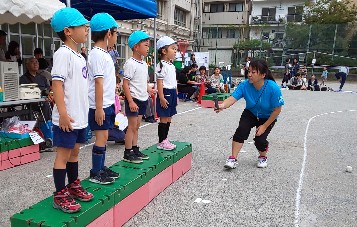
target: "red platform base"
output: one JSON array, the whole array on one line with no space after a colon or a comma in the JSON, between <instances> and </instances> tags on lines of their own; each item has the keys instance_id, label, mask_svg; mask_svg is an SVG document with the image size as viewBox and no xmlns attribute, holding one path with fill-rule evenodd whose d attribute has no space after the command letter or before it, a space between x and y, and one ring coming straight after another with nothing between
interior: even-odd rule
<instances>
[{"instance_id":1,"label":"red platform base","mask_svg":"<svg viewBox=\"0 0 357 227\"><path fill-rule=\"evenodd\" d=\"M3 170L35 161L40 159L39 147L38 143L37 145L33 145L16 149L0 153L0 171Z\"/></svg>"},{"instance_id":2,"label":"red platform base","mask_svg":"<svg viewBox=\"0 0 357 227\"><path fill-rule=\"evenodd\" d=\"M192 153L189 153L174 164L170 166L157 175L148 182L131 194L105 213L88 225L88 227L106 227L113 226L118 227L123 225L142 209L153 199L172 183L178 179L190 169L192 165Z\"/></svg>"}]
</instances>

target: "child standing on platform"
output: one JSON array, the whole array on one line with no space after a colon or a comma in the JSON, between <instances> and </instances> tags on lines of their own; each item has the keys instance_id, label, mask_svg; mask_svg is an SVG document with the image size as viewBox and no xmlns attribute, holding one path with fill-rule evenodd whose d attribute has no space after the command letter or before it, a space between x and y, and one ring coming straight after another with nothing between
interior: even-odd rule
<instances>
[{"instance_id":1,"label":"child standing on platform","mask_svg":"<svg viewBox=\"0 0 357 227\"><path fill-rule=\"evenodd\" d=\"M151 95L155 94L155 90L148 86L148 65L141 58L147 56L149 51L149 41L150 37L144 32L140 31L135 31L129 36L128 43L133 52L133 56L126 61L124 68L123 86L125 97L125 112L128 119L128 128L125 137L125 148L123 160L129 162L136 163L140 163L144 160L150 159L149 157L141 152L138 146L138 131L142 118L146 111L147 102L150 94Z\"/></svg>"},{"instance_id":2,"label":"child standing on platform","mask_svg":"<svg viewBox=\"0 0 357 227\"><path fill-rule=\"evenodd\" d=\"M88 75L87 70L86 61L82 55L77 52L77 44L86 42L88 34L88 22L79 11L73 8L64 8L55 12L51 21L51 26L64 43L55 53L53 57L52 80L52 85L55 104L52 115L53 127L53 144L56 149L56 158L54 164L53 173L54 183L57 191L54 194L53 207L67 213L73 213L81 210L81 205L74 200L89 201L93 198L92 194L88 192L82 187L78 178L78 162L79 144L86 142L88 119L88 95L87 79ZM68 178L68 185L65 186L66 173Z\"/></svg>"},{"instance_id":3,"label":"child standing on platform","mask_svg":"<svg viewBox=\"0 0 357 227\"><path fill-rule=\"evenodd\" d=\"M167 138L171 122L172 116L177 113L176 109L177 103L177 92L176 70L175 66L170 62L175 59L177 50L177 46L176 41L169 37L163 36L157 41L157 45L158 53L160 61L156 67L158 96L157 95L156 107L157 113L160 118L160 121L158 125L158 130L159 142L157 145L157 149L168 150L172 150L176 148L176 145L172 144Z\"/></svg>"},{"instance_id":4,"label":"child standing on platform","mask_svg":"<svg viewBox=\"0 0 357 227\"><path fill-rule=\"evenodd\" d=\"M100 184L109 184L114 182L114 179L119 177L118 173L114 172L105 166L106 149L106 145L108 138L108 130L114 127L115 115L115 96L116 80L114 63L107 49L112 46L117 42L118 32L117 30L119 26L113 17L106 13L97 13L91 19L90 24L94 46L88 56L89 80L89 91L88 95L89 99L89 110L88 119L91 130L95 132L95 142L92 149L92 168L90 171L90 176L89 181Z\"/></svg>"}]
</instances>

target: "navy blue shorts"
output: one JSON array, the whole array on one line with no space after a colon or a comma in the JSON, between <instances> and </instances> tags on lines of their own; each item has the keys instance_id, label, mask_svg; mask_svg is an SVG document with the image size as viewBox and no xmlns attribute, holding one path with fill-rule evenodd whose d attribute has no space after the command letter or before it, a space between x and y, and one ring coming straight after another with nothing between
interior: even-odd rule
<instances>
[{"instance_id":1,"label":"navy blue shorts","mask_svg":"<svg viewBox=\"0 0 357 227\"><path fill-rule=\"evenodd\" d=\"M76 143L85 143L87 140L87 128L79 129L74 129L73 131L67 132L63 131L59 126L55 125L53 125L53 146L56 147L60 147L69 149L73 149L74 148Z\"/></svg>"},{"instance_id":2,"label":"navy blue shorts","mask_svg":"<svg viewBox=\"0 0 357 227\"><path fill-rule=\"evenodd\" d=\"M103 125L99 126L95 120L95 109L89 109L88 118L88 123L92 131L99 130L106 130L110 129L114 127L115 117L115 108L114 104L104 109L103 109L105 113L105 120L103 121Z\"/></svg>"},{"instance_id":3,"label":"navy blue shorts","mask_svg":"<svg viewBox=\"0 0 357 227\"><path fill-rule=\"evenodd\" d=\"M133 100L137 105L139 109L138 108L138 112L131 112L128 101L129 100L125 99L125 112L126 116L130 117L131 116L135 116L144 115L146 111L147 105L148 100L144 101L141 101L137 99L133 98Z\"/></svg>"},{"instance_id":4,"label":"navy blue shorts","mask_svg":"<svg viewBox=\"0 0 357 227\"><path fill-rule=\"evenodd\" d=\"M164 87L163 91L165 99L167 100L169 104L167 109L164 109L160 104L160 100L158 96L157 95L156 103L156 107L157 115L160 117L171 117L176 114L177 114L176 105L177 107L177 90L175 89L165 89Z\"/></svg>"}]
</instances>

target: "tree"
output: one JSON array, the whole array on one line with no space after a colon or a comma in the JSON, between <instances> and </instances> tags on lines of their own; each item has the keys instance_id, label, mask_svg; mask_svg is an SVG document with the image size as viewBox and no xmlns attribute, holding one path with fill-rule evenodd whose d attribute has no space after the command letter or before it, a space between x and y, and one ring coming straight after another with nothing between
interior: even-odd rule
<instances>
[{"instance_id":1,"label":"tree","mask_svg":"<svg viewBox=\"0 0 357 227\"><path fill-rule=\"evenodd\" d=\"M339 24L353 22L357 22L357 6L349 0L320 0L315 3L310 1L306 3L306 9L304 15L304 20L306 24Z\"/></svg>"}]
</instances>

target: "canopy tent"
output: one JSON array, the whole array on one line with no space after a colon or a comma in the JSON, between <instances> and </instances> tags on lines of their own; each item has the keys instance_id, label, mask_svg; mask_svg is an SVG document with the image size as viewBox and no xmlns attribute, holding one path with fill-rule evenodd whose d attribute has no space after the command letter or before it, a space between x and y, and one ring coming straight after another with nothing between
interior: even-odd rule
<instances>
[{"instance_id":1,"label":"canopy tent","mask_svg":"<svg viewBox=\"0 0 357 227\"><path fill-rule=\"evenodd\" d=\"M26 24L32 22L41 23L50 19L54 13L56 11L61 8L65 8L65 4L64 4L58 0L2 0L0 3L0 24L8 23L11 24L19 23Z\"/></svg>"},{"instance_id":2,"label":"canopy tent","mask_svg":"<svg viewBox=\"0 0 357 227\"><path fill-rule=\"evenodd\" d=\"M60 0L64 3L67 3L67 6L78 9L83 15L89 19L95 14L100 12L104 12L108 13L113 16L117 20L143 19L152 18L156 18L157 9L156 0Z\"/></svg>"}]
</instances>

